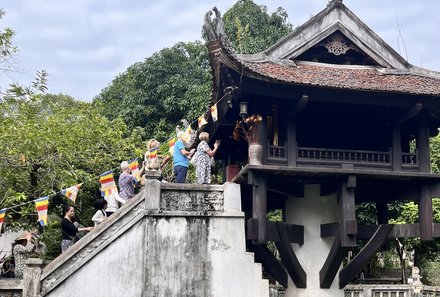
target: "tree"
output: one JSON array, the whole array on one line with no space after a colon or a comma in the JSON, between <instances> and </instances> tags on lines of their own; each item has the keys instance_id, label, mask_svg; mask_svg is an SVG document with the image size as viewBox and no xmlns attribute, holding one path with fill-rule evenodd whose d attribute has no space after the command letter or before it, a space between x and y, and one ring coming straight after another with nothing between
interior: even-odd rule
<instances>
[{"instance_id":1,"label":"tree","mask_svg":"<svg viewBox=\"0 0 440 297\"><path fill-rule=\"evenodd\" d=\"M130 128L139 126L144 128L144 137L149 138L154 137L163 141L167 139L174 130L177 123L184 118L190 121L195 119L202 113L207 110L211 94L211 71L208 58L206 45L199 41L185 43L181 42L170 48L166 48L145 59L145 61L136 63L128 68L125 72L119 75L95 98L95 102L101 102L104 107L104 114L111 119L121 116ZM239 41L236 37L237 28L236 19L249 28L248 33L245 37L245 45L253 52L267 48L277 40L291 31L291 26L287 21L287 14L284 9L279 8L272 15L268 15L266 6L259 6L248 0L241 0L224 15L224 26L235 48L239 48Z\"/></svg>"},{"instance_id":2,"label":"tree","mask_svg":"<svg viewBox=\"0 0 440 297\"><path fill-rule=\"evenodd\" d=\"M292 31L292 26L288 21L288 14L283 8L279 7L275 12L270 15L267 12L267 7L263 5L257 5L251 0L239 0L233 7L226 12L223 18L224 28L226 34L237 52L249 54L260 52L266 49L275 43L281 38L285 36Z\"/></svg>"},{"instance_id":3,"label":"tree","mask_svg":"<svg viewBox=\"0 0 440 297\"><path fill-rule=\"evenodd\" d=\"M77 101L69 96L44 94L46 73L42 72L30 88L23 88L15 85L0 101L0 157L0 174L2 178L0 185L0 208L9 207L41 197L54 194L66 188L85 181L84 190L80 192L79 200L84 203L79 211L80 220L88 223L95 198L99 195L98 186L99 174L117 166L121 161L142 155L140 135L135 131L130 131L122 120L118 119L112 121L101 115L102 109L100 105ZM7 212L8 227L36 226L37 219L34 205L30 203L22 207ZM59 194L50 201L50 210L61 215L60 206L67 201Z\"/></svg>"},{"instance_id":4,"label":"tree","mask_svg":"<svg viewBox=\"0 0 440 297\"><path fill-rule=\"evenodd\" d=\"M149 138L154 137L164 140L168 138L178 122L184 118L191 120L196 118L207 109L210 98L210 69L207 57L207 49L200 41L185 43L181 42L170 48L166 48L154 54L143 62L139 62L129 67L127 71L116 77L109 86L105 89L95 98L95 102L103 104L104 114L111 119L121 116L130 128L139 126L144 128L144 135Z\"/></svg>"},{"instance_id":5,"label":"tree","mask_svg":"<svg viewBox=\"0 0 440 297\"><path fill-rule=\"evenodd\" d=\"M14 69L14 65L11 59L13 54L17 52L17 47L13 45L12 40L15 34L13 30L9 28L5 28L0 31L0 71L5 72L10 71ZM0 11L0 21L5 14L1 8Z\"/></svg>"}]
</instances>

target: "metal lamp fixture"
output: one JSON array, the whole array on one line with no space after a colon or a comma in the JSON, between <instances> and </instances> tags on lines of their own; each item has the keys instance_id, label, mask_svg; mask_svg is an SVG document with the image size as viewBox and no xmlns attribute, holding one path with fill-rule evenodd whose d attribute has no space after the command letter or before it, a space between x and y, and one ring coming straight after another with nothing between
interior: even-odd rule
<instances>
[{"instance_id":1,"label":"metal lamp fixture","mask_svg":"<svg viewBox=\"0 0 440 297\"><path fill-rule=\"evenodd\" d=\"M239 115L244 118L245 117L248 115L248 102L240 102L239 105L240 108Z\"/></svg>"}]
</instances>

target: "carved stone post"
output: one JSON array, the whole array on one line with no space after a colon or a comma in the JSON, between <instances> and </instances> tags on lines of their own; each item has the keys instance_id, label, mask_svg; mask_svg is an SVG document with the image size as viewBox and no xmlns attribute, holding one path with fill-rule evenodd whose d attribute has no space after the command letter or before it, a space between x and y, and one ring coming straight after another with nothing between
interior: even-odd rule
<instances>
[{"instance_id":1,"label":"carved stone post","mask_svg":"<svg viewBox=\"0 0 440 297\"><path fill-rule=\"evenodd\" d=\"M24 271L23 280L23 292L22 297L35 297L39 296L41 287L41 274L42 270L45 265L45 261L39 258L29 258L26 262L26 266Z\"/></svg>"}]
</instances>

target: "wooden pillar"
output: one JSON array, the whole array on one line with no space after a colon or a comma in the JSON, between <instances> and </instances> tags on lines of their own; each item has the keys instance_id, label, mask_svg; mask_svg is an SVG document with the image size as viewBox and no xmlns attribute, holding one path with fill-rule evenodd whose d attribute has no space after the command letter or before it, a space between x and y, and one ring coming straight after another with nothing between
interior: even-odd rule
<instances>
[{"instance_id":1,"label":"wooden pillar","mask_svg":"<svg viewBox=\"0 0 440 297\"><path fill-rule=\"evenodd\" d=\"M340 222L340 229L341 247L351 247L356 246L357 223L355 215L355 199L354 190L356 186L356 176L348 176L341 181L339 193L339 200Z\"/></svg>"},{"instance_id":2,"label":"wooden pillar","mask_svg":"<svg viewBox=\"0 0 440 297\"><path fill-rule=\"evenodd\" d=\"M288 166L296 166L297 154L296 123L296 119L294 115L290 115L288 120L287 133L287 150Z\"/></svg>"},{"instance_id":3,"label":"wooden pillar","mask_svg":"<svg viewBox=\"0 0 440 297\"><path fill-rule=\"evenodd\" d=\"M257 230L257 239L252 241L255 244L262 244L266 242L266 222L267 200L267 189L266 180L264 176L253 171L248 173L249 184L253 185L252 186L252 217L255 222L256 220Z\"/></svg>"},{"instance_id":4,"label":"wooden pillar","mask_svg":"<svg viewBox=\"0 0 440 297\"><path fill-rule=\"evenodd\" d=\"M381 203L376 203L377 222L380 225L384 224L388 224L388 212L387 203L385 202L379 202Z\"/></svg>"},{"instance_id":5,"label":"wooden pillar","mask_svg":"<svg viewBox=\"0 0 440 297\"><path fill-rule=\"evenodd\" d=\"M401 169L402 161L402 157L401 136L401 132L400 125L398 124L393 124L392 129L392 163L393 171L400 171Z\"/></svg>"},{"instance_id":6,"label":"wooden pillar","mask_svg":"<svg viewBox=\"0 0 440 297\"><path fill-rule=\"evenodd\" d=\"M421 241L427 241L432 240L433 236L432 235L432 224L433 220L432 215L432 200L430 191L430 187L426 185L421 185L419 192L418 215L419 215L420 237Z\"/></svg>"},{"instance_id":7,"label":"wooden pillar","mask_svg":"<svg viewBox=\"0 0 440 297\"><path fill-rule=\"evenodd\" d=\"M427 117L423 112L419 118L417 133L417 139L416 139L419 169L420 172L430 172L430 157L429 134L429 125Z\"/></svg>"}]
</instances>

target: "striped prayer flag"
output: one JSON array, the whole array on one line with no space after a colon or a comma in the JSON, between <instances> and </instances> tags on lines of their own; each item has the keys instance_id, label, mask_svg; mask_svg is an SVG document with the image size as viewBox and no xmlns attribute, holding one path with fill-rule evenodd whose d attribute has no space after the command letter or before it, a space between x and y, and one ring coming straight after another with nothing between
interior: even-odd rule
<instances>
[{"instance_id":1,"label":"striped prayer flag","mask_svg":"<svg viewBox=\"0 0 440 297\"><path fill-rule=\"evenodd\" d=\"M218 120L218 117L217 104L214 104L210 109L212 118L214 123L215 122Z\"/></svg>"},{"instance_id":2,"label":"striped prayer flag","mask_svg":"<svg viewBox=\"0 0 440 297\"><path fill-rule=\"evenodd\" d=\"M4 222L4 220L6 212L7 209L1 209L0 212L0 230L1 232L2 225Z\"/></svg>"},{"instance_id":3,"label":"striped prayer flag","mask_svg":"<svg viewBox=\"0 0 440 297\"><path fill-rule=\"evenodd\" d=\"M156 158L157 156L157 152L159 148L160 147L155 147L157 148L153 148L146 152L146 157L150 159Z\"/></svg>"},{"instance_id":4,"label":"striped prayer flag","mask_svg":"<svg viewBox=\"0 0 440 297\"><path fill-rule=\"evenodd\" d=\"M132 173L133 177L135 177L137 181L140 181L140 171L138 165L138 159L136 158L128 162L129 163L129 167Z\"/></svg>"},{"instance_id":5,"label":"striped prayer flag","mask_svg":"<svg viewBox=\"0 0 440 297\"><path fill-rule=\"evenodd\" d=\"M198 129L201 129L205 124L206 126L207 122L203 113L198 119Z\"/></svg>"},{"instance_id":6,"label":"striped prayer flag","mask_svg":"<svg viewBox=\"0 0 440 297\"><path fill-rule=\"evenodd\" d=\"M111 170L106 172L105 172L100 175L101 191L101 195L104 197L106 197L110 195L112 191L116 191L117 194L117 189L116 184L114 180L113 171Z\"/></svg>"},{"instance_id":7,"label":"striped prayer flag","mask_svg":"<svg viewBox=\"0 0 440 297\"><path fill-rule=\"evenodd\" d=\"M44 197L34 200L36 207L36 208L38 215L38 222L39 222L41 226L43 226L47 225L47 212L48 208L49 198L48 196Z\"/></svg>"},{"instance_id":8,"label":"striped prayer flag","mask_svg":"<svg viewBox=\"0 0 440 297\"><path fill-rule=\"evenodd\" d=\"M82 183L81 183L63 190L60 192L64 195L70 200L74 202L75 204L77 196L79 190L82 185Z\"/></svg>"},{"instance_id":9,"label":"striped prayer flag","mask_svg":"<svg viewBox=\"0 0 440 297\"><path fill-rule=\"evenodd\" d=\"M185 131L181 138L185 143L190 143L191 139L191 137L192 131L191 126L188 126Z\"/></svg>"},{"instance_id":10,"label":"striped prayer flag","mask_svg":"<svg viewBox=\"0 0 440 297\"><path fill-rule=\"evenodd\" d=\"M103 189L101 189L101 196L104 197L104 198L109 196L114 193L118 193L117 188L116 186L114 187Z\"/></svg>"},{"instance_id":11,"label":"striped prayer flag","mask_svg":"<svg viewBox=\"0 0 440 297\"><path fill-rule=\"evenodd\" d=\"M176 139L174 136L169 142L168 140L169 148L169 152L172 156L174 152L174 147L176 140Z\"/></svg>"},{"instance_id":12,"label":"striped prayer flag","mask_svg":"<svg viewBox=\"0 0 440 297\"><path fill-rule=\"evenodd\" d=\"M100 183L102 188L109 188L115 186L116 186L114 179L113 172L112 170L105 172L100 175Z\"/></svg>"}]
</instances>

